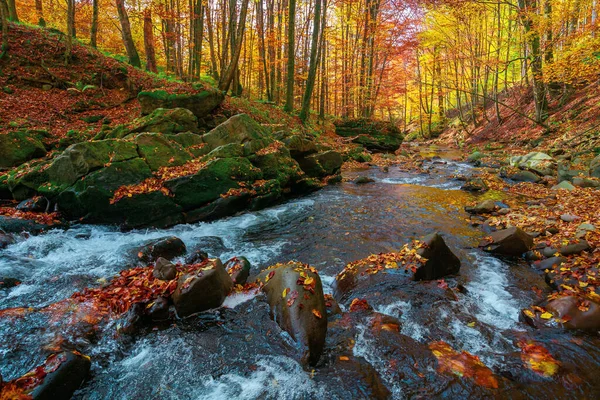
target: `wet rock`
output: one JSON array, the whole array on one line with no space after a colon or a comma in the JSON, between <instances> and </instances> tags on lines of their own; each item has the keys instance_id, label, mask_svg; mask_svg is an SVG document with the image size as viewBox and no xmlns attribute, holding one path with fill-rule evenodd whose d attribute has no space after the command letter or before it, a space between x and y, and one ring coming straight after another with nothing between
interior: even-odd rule
<instances>
[{"instance_id":1,"label":"wet rock","mask_svg":"<svg viewBox=\"0 0 600 400\"><path fill-rule=\"evenodd\" d=\"M4 277L0 278L0 289L9 289L19 285L21 283L18 279L7 277Z\"/></svg>"},{"instance_id":2,"label":"wet rock","mask_svg":"<svg viewBox=\"0 0 600 400\"><path fill-rule=\"evenodd\" d=\"M231 250L225 244L222 238L215 236L204 236L196 239L196 243L193 248L193 250L190 255L196 252L200 251L205 253L214 258L218 258L222 254L226 252ZM188 263L186 257L186 263Z\"/></svg>"},{"instance_id":3,"label":"wet rock","mask_svg":"<svg viewBox=\"0 0 600 400\"><path fill-rule=\"evenodd\" d=\"M553 269L556 267L561 267L559 266L568 260L564 257L556 256L534 262L533 264L534 268L538 269L539 270L544 271L547 269Z\"/></svg>"},{"instance_id":4,"label":"wet rock","mask_svg":"<svg viewBox=\"0 0 600 400\"><path fill-rule=\"evenodd\" d=\"M366 176L359 176L353 180L354 183L358 185L359 184L364 184L374 182L374 180L373 179Z\"/></svg>"},{"instance_id":5,"label":"wet rock","mask_svg":"<svg viewBox=\"0 0 600 400\"><path fill-rule=\"evenodd\" d=\"M198 93L171 94L163 90L159 90L143 91L138 94L138 101L140 102L142 115L146 115L159 108L169 109L180 108L188 109L198 118L204 118L222 103L225 97L223 92L215 89L211 89L202 91Z\"/></svg>"},{"instance_id":6,"label":"wet rock","mask_svg":"<svg viewBox=\"0 0 600 400\"><path fill-rule=\"evenodd\" d=\"M177 313L179 317L185 317L195 313L219 307L232 289L233 283L219 259L206 260L206 267L194 273L185 274L179 278L177 287L172 297Z\"/></svg>"},{"instance_id":7,"label":"wet rock","mask_svg":"<svg viewBox=\"0 0 600 400\"><path fill-rule=\"evenodd\" d=\"M244 285L248 278L250 272L251 266L250 262L244 257L234 257L226 262L224 266L227 272L230 276L234 284L239 285Z\"/></svg>"},{"instance_id":8,"label":"wet rock","mask_svg":"<svg viewBox=\"0 0 600 400\"><path fill-rule=\"evenodd\" d=\"M182 240L174 236L173 236L154 239L148 241L143 245L134 250L138 260L144 263L151 263L161 257L167 260L170 260L186 253L186 247Z\"/></svg>"},{"instance_id":9,"label":"wet rock","mask_svg":"<svg viewBox=\"0 0 600 400\"><path fill-rule=\"evenodd\" d=\"M177 270L175 265L163 257L159 257L155 263L153 271L153 276L157 279L166 281L171 280L175 278L177 274Z\"/></svg>"},{"instance_id":10,"label":"wet rock","mask_svg":"<svg viewBox=\"0 0 600 400\"><path fill-rule=\"evenodd\" d=\"M66 226L62 224L49 225L40 224L34 221L24 219L5 216L0 216L0 229L7 233L19 233L26 232L32 234L39 234L53 228L62 228Z\"/></svg>"},{"instance_id":11,"label":"wet rock","mask_svg":"<svg viewBox=\"0 0 600 400\"><path fill-rule=\"evenodd\" d=\"M134 303L129 309L120 319L117 324L117 331L119 334L130 335L134 335L138 333L140 329L144 326L145 308L145 304L141 303Z\"/></svg>"},{"instance_id":12,"label":"wet rock","mask_svg":"<svg viewBox=\"0 0 600 400\"><path fill-rule=\"evenodd\" d=\"M582 252L590 249L590 246L588 242L584 240L580 240L579 242L570 244L565 246L562 246L559 250L560 253L565 256L576 254L578 254Z\"/></svg>"},{"instance_id":13,"label":"wet rock","mask_svg":"<svg viewBox=\"0 0 600 400\"><path fill-rule=\"evenodd\" d=\"M510 165L526 170L530 170L541 176L549 175L553 175L557 168L556 161L550 156L541 152L533 152L523 156L511 157L509 161Z\"/></svg>"},{"instance_id":14,"label":"wet rock","mask_svg":"<svg viewBox=\"0 0 600 400\"><path fill-rule=\"evenodd\" d=\"M485 157L485 154L479 151L474 151L474 152L470 154L467 158L467 161L471 163L475 163Z\"/></svg>"},{"instance_id":15,"label":"wet rock","mask_svg":"<svg viewBox=\"0 0 600 400\"><path fill-rule=\"evenodd\" d=\"M547 304L546 309L554 314L555 317L569 319L562 325L568 329L575 329L591 331L596 331L600 330L600 305L593 301L573 296L566 296L552 300Z\"/></svg>"},{"instance_id":16,"label":"wet rock","mask_svg":"<svg viewBox=\"0 0 600 400\"><path fill-rule=\"evenodd\" d=\"M465 211L472 214L482 214L489 213L493 212L496 208L496 204L494 200L489 199L482 202L473 207L467 206L465 207Z\"/></svg>"},{"instance_id":17,"label":"wet rock","mask_svg":"<svg viewBox=\"0 0 600 400\"><path fill-rule=\"evenodd\" d=\"M83 355L77 352L64 352L53 354L46 359L44 364L35 368L27 374L8 383L14 384L17 389L21 389L23 396L18 398L31 398L35 400L66 400L71 399L72 395L81 385L87 377L91 364L89 357Z\"/></svg>"},{"instance_id":18,"label":"wet rock","mask_svg":"<svg viewBox=\"0 0 600 400\"><path fill-rule=\"evenodd\" d=\"M538 175L532 172L524 170L522 170L510 175L509 178L510 179L517 182L529 182L536 183L540 181L542 179Z\"/></svg>"},{"instance_id":19,"label":"wet rock","mask_svg":"<svg viewBox=\"0 0 600 400\"><path fill-rule=\"evenodd\" d=\"M520 256L529 250L533 245L533 238L518 227L512 227L494 232L493 231L490 235L492 242L488 244L480 245L486 251L501 255L514 256Z\"/></svg>"},{"instance_id":20,"label":"wet rock","mask_svg":"<svg viewBox=\"0 0 600 400\"><path fill-rule=\"evenodd\" d=\"M204 251L200 250L196 250L187 255L185 259L185 264L189 265L190 264L197 264L202 262L208 259L208 255L209 254Z\"/></svg>"},{"instance_id":21,"label":"wet rock","mask_svg":"<svg viewBox=\"0 0 600 400\"><path fill-rule=\"evenodd\" d=\"M50 203L48 199L41 196L37 196L26 200L24 200L15 207L18 210L26 212L48 212L50 209Z\"/></svg>"},{"instance_id":22,"label":"wet rock","mask_svg":"<svg viewBox=\"0 0 600 400\"><path fill-rule=\"evenodd\" d=\"M576 188L568 181L561 181L560 183L552 187L551 190L555 190L562 189L570 191L574 190Z\"/></svg>"},{"instance_id":23,"label":"wet rock","mask_svg":"<svg viewBox=\"0 0 600 400\"><path fill-rule=\"evenodd\" d=\"M343 163L343 159L340 153L331 150L311 155L302 159L297 160L301 169L310 177L314 177L319 178L336 174L340 169Z\"/></svg>"},{"instance_id":24,"label":"wet rock","mask_svg":"<svg viewBox=\"0 0 600 400\"><path fill-rule=\"evenodd\" d=\"M416 250L420 256L427 259L424 265L419 266L413 276L413 280L430 280L439 279L449 275L457 274L459 272L461 263L457 256L449 249L442 237L439 233L434 233L425 237L423 240L427 247Z\"/></svg>"},{"instance_id":25,"label":"wet rock","mask_svg":"<svg viewBox=\"0 0 600 400\"><path fill-rule=\"evenodd\" d=\"M329 321L334 317L342 314L342 311L337 301L333 296L329 294L325 294L324 296L325 300L325 304L327 312L328 321Z\"/></svg>"},{"instance_id":26,"label":"wet rock","mask_svg":"<svg viewBox=\"0 0 600 400\"><path fill-rule=\"evenodd\" d=\"M257 281L264 284L263 289L267 296L272 318L296 341L302 362L315 365L318 361L323 351L327 329L327 314L321 281L319 276L314 269L299 263L292 262L272 269L268 269L258 274Z\"/></svg>"},{"instance_id":27,"label":"wet rock","mask_svg":"<svg viewBox=\"0 0 600 400\"><path fill-rule=\"evenodd\" d=\"M145 313L151 321L155 322L167 320L171 318L170 308L170 304L167 298L163 297L158 297L153 301L146 305Z\"/></svg>"},{"instance_id":28,"label":"wet rock","mask_svg":"<svg viewBox=\"0 0 600 400\"><path fill-rule=\"evenodd\" d=\"M574 177L572 181L573 185L577 187L588 188L595 188L600 186L600 181L588 178L582 177Z\"/></svg>"},{"instance_id":29,"label":"wet rock","mask_svg":"<svg viewBox=\"0 0 600 400\"><path fill-rule=\"evenodd\" d=\"M0 250L5 248L9 246L10 245L15 243L15 240L13 236L4 232L5 231L0 230Z\"/></svg>"},{"instance_id":30,"label":"wet rock","mask_svg":"<svg viewBox=\"0 0 600 400\"><path fill-rule=\"evenodd\" d=\"M471 178L461 186L461 190L463 190L471 192L484 192L488 190L489 189L486 183L480 178Z\"/></svg>"}]
</instances>

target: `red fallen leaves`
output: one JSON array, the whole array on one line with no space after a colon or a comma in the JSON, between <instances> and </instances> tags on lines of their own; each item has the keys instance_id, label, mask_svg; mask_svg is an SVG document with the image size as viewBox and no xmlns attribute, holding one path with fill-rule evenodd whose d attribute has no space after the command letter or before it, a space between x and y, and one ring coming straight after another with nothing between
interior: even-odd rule
<instances>
[{"instance_id":1,"label":"red fallen leaves","mask_svg":"<svg viewBox=\"0 0 600 400\"><path fill-rule=\"evenodd\" d=\"M43 365L36 367L26 374L19 378L9 382L0 385L0 400L31 399L32 397L29 393L44 382L45 377L49 374L57 370L67 359L65 353L51 354L45 361Z\"/></svg>"},{"instance_id":2,"label":"red fallen leaves","mask_svg":"<svg viewBox=\"0 0 600 400\"><path fill-rule=\"evenodd\" d=\"M294 303L298 296L298 291L294 290L290 293L290 294L286 304L287 304L288 307L291 307Z\"/></svg>"},{"instance_id":3,"label":"red fallen leaves","mask_svg":"<svg viewBox=\"0 0 600 400\"><path fill-rule=\"evenodd\" d=\"M360 299L356 298L352 300L350 307L350 312L365 311L371 310L372 308L365 299Z\"/></svg>"},{"instance_id":4,"label":"red fallen leaves","mask_svg":"<svg viewBox=\"0 0 600 400\"><path fill-rule=\"evenodd\" d=\"M547 349L541 345L530 341L521 341L518 345L521 349L521 359L526 366L533 371L545 377L551 377L559 370L560 364L556 359L554 359Z\"/></svg>"},{"instance_id":5,"label":"red fallen leaves","mask_svg":"<svg viewBox=\"0 0 600 400\"><path fill-rule=\"evenodd\" d=\"M452 347L443 341L440 341L429 344L429 348L438 360L439 368L440 373L448 372L461 377L465 377L473 380L478 385L488 388L498 388L498 381L491 370L480 361L479 357L470 354L464 351L459 353L452 349Z\"/></svg>"},{"instance_id":6,"label":"red fallen leaves","mask_svg":"<svg viewBox=\"0 0 600 400\"><path fill-rule=\"evenodd\" d=\"M47 213L29 212L21 211L11 207L0 207L0 215L9 217L35 221L36 223L48 225L60 224L59 213L56 212L52 213Z\"/></svg>"},{"instance_id":7,"label":"red fallen leaves","mask_svg":"<svg viewBox=\"0 0 600 400\"><path fill-rule=\"evenodd\" d=\"M405 244L399 252L387 253L373 254L364 259L352 262L346 265L341 273L336 276L336 280L341 280L349 273L355 274L360 269L367 267L361 274L375 274L388 269L397 269L402 267L407 271L409 270L415 273L418 267L424 264L428 260L419 255L417 251L422 248L426 248L426 244L417 240L413 240L410 244Z\"/></svg>"}]
</instances>

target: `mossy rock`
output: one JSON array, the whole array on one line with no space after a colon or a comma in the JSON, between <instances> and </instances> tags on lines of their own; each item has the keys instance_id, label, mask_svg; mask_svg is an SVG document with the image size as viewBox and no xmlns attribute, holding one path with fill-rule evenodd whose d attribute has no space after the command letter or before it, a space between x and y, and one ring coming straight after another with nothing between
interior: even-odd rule
<instances>
[{"instance_id":1,"label":"mossy rock","mask_svg":"<svg viewBox=\"0 0 600 400\"><path fill-rule=\"evenodd\" d=\"M286 147L289 149L290 153L293 158L304 157L318 152L317 146L315 141L308 138L297 135L292 135L282 140Z\"/></svg>"},{"instance_id":2,"label":"mossy rock","mask_svg":"<svg viewBox=\"0 0 600 400\"><path fill-rule=\"evenodd\" d=\"M168 135L168 139L178 143L196 158L199 158L209 153L211 149L204 141L201 135L196 134L191 132L186 132L173 135Z\"/></svg>"},{"instance_id":3,"label":"mossy rock","mask_svg":"<svg viewBox=\"0 0 600 400\"><path fill-rule=\"evenodd\" d=\"M249 158L252 163L261 170L264 179L274 179L278 181L281 187L286 187L291 182L301 179L302 171L297 162L291 158L289 151L285 148L281 148L278 152L259 155L254 155Z\"/></svg>"},{"instance_id":4,"label":"mossy rock","mask_svg":"<svg viewBox=\"0 0 600 400\"><path fill-rule=\"evenodd\" d=\"M365 148L362 146L358 146L352 149L347 153L346 160L353 160L361 163L368 162L372 161L372 157L370 154L366 153Z\"/></svg>"},{"instance_id":5,"label":"mossy rock","mask_svg":"<svg viewBox=\"0 0 600 400\"><path fill-rule=\"evenodd\" d=\"M138 94L138 101L140 102L142 115L148 115L158 108L172 109L175 108L184 108L189 110L198 118L204 118L224 101L225 97L224 92L214 89L208 89L198 93L188 94L171 94L163 90L159 90L143 91Z\"/></svg>"},{"instance_id":6,"label":"mossy rock","mask_svg":"<svg viewBox=\"0 0 600 400\"><path fill-rule=\"evenodd\" d=\"M212 161L194 175L177 178L165 182L165 187L169 189L174 196L175 202L180 205L186 210L197 208L205 205L210 202L219 198L221 194L225 194L230 189L235 189L240 187L238 183L240 181L252 182L263 177L259 170L254 168L248 159L244 158L220 158Z\"/></svg>"},{"instance_id":7,"label":"mossy rock","mask_svg":"<svg viewBox=\"0 0 600 400\"><path fill-rule=\"evenodd\" d=\"M130 123L117 126L110 132L106 134L106 138L123 138L132 134L146 132L154 133L173 134L184 132L194 132L198 131L198 121L196 117L190 110L183 108L166 109L162 108L158 108L151 112L150 114L134 120Z\"/></svg>"},{"instance_id":8,"label":"mossy rock","mask_svg":"<svg viewBox=\"0 0 600 400\"><path fill-rule=\"evenodd\" d=\"M377 121L366 119L350 119L348 120L342 120L334 122L336 129L336 134L345 137L354 137L353 142L361 145L371 151L382 152L394 152L399 148L404 138L403 134L395 124L385 121Z\"/></svg>"},{"instance_id":9,"label":"mossy rock","mask_svg":"<svg viewBox=\"0 0 600 400\"><path fill-rule=\"evenodd\" d=\"M209 146L211 150L221 146L233 143L244 146L244 153L247 155L252 154L269 145L273 141L268 136L266 130L246 114L239 114L230 118L225 122L221 124L203 136L203 140Z\"/></svg>"},{"instance_id":10,"label":"mossy rock","mask_svg":"<svg viewBox=\"0 0 600 400\"><path fill-rule=\"evenodd\" d=\"M244 155L244 147L240 144L234 143L230 143L216 148L209 153L204 157L205 160L209 160L218 158L222 158L243 157Z\"/></svg>"},{"instance_id":11,"label":"mossy rock","mask_svg":"<svg viewBox=\"0 0 600 400\"><path fill-rule=\"evenodd\" d=\"M299 160L298 162L303 171L310 177L320 178L337 173L341 167L343 160L342 156L337 152L331 151L332 150L312 155Z\"/></svg>"},{"instance_id":12,"label":"mossy rock","mask_svg":"<svg viewBox=\"0 0 600 400\"><path fill-rule=\"evenodd\" d=\"M0 134L0 168L10 168L21 164L33 159L45 156L47 152L45 147L41 140L39 132L35 131L17 131Z\"/></svg>"},{"instance_id":13,"label":"mossy rock","mask_svg":"<svg viewBox=\"0 0 600 400\"><path fill-rule=\"evenodd\" d=\"M171 166L179 166L184 164L192 159L192 155L185 150L179 143L168 140L168 138L158 133L144 133L136 136L134 141L138 146L138 153L147 163L150 167L152 171L158 171L160 167Z\"/></svg>"}]
</instances>

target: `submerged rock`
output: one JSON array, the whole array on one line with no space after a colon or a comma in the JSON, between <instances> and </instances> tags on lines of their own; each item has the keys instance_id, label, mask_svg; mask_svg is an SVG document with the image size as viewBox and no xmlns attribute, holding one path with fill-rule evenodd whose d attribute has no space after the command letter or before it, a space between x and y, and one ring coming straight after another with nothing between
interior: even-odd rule
<instances>
[{"instance_id":1,"label":"submerged rock","mask_svg":"<svg viewBox=\"0 0 600 400\"><path fill-rule=\"evenodd\" d=\"M487 185L483 179L476 177L477 178L472 178L467 181L461 186L461 190L463 190L471 192L484 192L488 190L489 189Z\"/></svg>"},{"instance_id":2,"label":"submerged rock","mask_svg":"<svg viewBox=\"0 0 600 400\"><path fill-rule=\"evenodd\" d=\"M143 245L133 251L139 261L145 263L149 263L162 258L169 260L182 255L186 253L186 247L182 240L174 236L170 236L157 239L153 239L148 241Z\"/></svg>"},{"instance_id":3,"label":"submerged rock","mask_svg":"<svg viewBox=\"0 0 600 400\"><path fill-rule=\"evenodd\" d=\"M359 176L353 180L354 183L358 185L361 184L371 183L375 180L371 178L366 176Z\"/></svg>"},{"instance_id":4,"label":"submerged rock","mask_svg":"<svg viewBox=\"0 0 600 400\"><path fill-rule=\"evenodd\" d=\"M10 245L15 243L15 240L13 236L1 230L0 231L0 250L4 249Z\"/></svg>"},{"instance_id":5,"label":"submerged rock","mask_svg":"<svg viewBox=\"0 0 600 400\"><path fill-rule=\"evenodd\" d=\"M486 251L498 254L510 256L520 256L528 251L533 245L533 238L518 227L512 227L505 229L490 233L491 242L479 246Z\"/></svg>"},{"instance_id":6,"label":"submerged rock","mask_svg":"<svg viewBox=\"0 0 600 400\"><path fill-rule=\"evenodd\" d=\"M233 283L230 277L219 259L206 260L206 266L197 272L185 274L180 277L175 291L172 296L173 301L178 317L185 317L195 313L219 307L232 289Z\"/></svg>"},{"instance_id":7,"label":"submerged rock","mask_svg":"<svg viewBox=\"0 0 600 400\"><path fill-rule=\"evenodd\" d=\"M261 272L257 278L257 282L264 284L262 290L266 293L272 317L297 343L297 349L303 362L313 365L317 363L323 351L327 329L327 314L321 280L317 272L312 268L299 263L291 262Z\"/></svg>"}]
</instances>

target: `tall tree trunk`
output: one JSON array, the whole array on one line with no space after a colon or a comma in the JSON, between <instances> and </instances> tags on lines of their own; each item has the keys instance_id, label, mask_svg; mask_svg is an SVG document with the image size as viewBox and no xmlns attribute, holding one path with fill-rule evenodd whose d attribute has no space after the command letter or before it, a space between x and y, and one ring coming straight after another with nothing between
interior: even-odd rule
<instances>
[{"instance_id":1,"label":"tall tree trunk","mask_svg":"<svg viewBox=\"0 0 600 400\"><path fill-rule=\"evenodd\" d=\"M35 0L36 14L36 15L38 19L38 24L41 28L46 26L46 22L43 15L43 7L42 0Z\"/></svg>"},{"instance_id":2,"label":"tall tree trunk","mask_svg":"<svg viewBox=\"0 0 600 400\"><path fill-rule=\"evenodd\" d=\"M237 25L237 31L235 35L235 47L233 51L231 59L227 68L222 75L218 86L220 90L227 91L237 74L237 79L239 79L238 61L240 57L246 22L246 18L249 0L243 0L242 2L239 19L239 23Z\"/></svg>"},{"instance_id":3,"label":"tall tree trunk","mask_svg":"<svg viewBox=\"0 0 600 400\"><path fill-rule=\"evenodd\" d=\"M72 5L70 12L71 16L70 16L73 22L73 23L68 31L73 38L76 38L76 26L75 22L76 18L76 5L75 0L73 0Z\"/></svg>"},{"instance_id":4,"label":"tall tree trunk","mask_svg":"<svg viewBox=\"0 0 600 400\"><path fill-rule=\"evenodd\" d=\"M137 68L141 68L141 64L140 60L139 55L135 46L131 32L131 28L130 23L128 16L127 11L124 4L125 0L115 0L120 23L121 25L121 31L122 37L129 61L130 64Z\"/></svg>"},{"instance_id":5,"label":"tall tree trunk","mask_svg":"<svg viewBox=\"0 0 600 400\"><path fill-rule=\"evenodd\" d=\"M201 0L190 0L189 4L191 13L190 24L190 39L191 47L190 52L188 73L192 79L200 78L200 74L202 59L202 45L204 25L204 7Z\"/></svg>"},{"instance_id":6,"label":"tall tree trunk","mask_svg":"<svg viewBox=\"0 0 600 400\"><path fill-rule=\"evenodd\" d=\"M8 9L8 17L9 21L15 22L19 22L19 20L16 7L16 0L9 0L7 1Z\"/></svg>"},{"instance_id":7,"label":"tall tree trunk","mask_svg":"<svg viewBox=\"0 0 600 400\"><path fill-rule=\"evenodd\" d=\"M144 41L146 56L146 70L157 74L157 67L155 53L155 45L153 29L153 24L151 10L148 6L144 11L143 15L144 19L143 32L144 30Z\"/></svg>"},{"instance_id":8,"label":"tall tree trunk","mask_svg":"<svg viewBox=\"0 0 600 400\"><path fill-rule=\"evenodd\" d=\"M2 59L8 50L8 9L5 0L0 0L0 14L2 26L2 44L0 56L0 59Z\"/></svg>"},{"instance_id":9,"label":"tall tree trunk","mask_svg":"<svg viewBox=\"0 0 600 400\"><path fill-rule=\"evenodd\" d=\"M75 8L74 0L67 0L67 28L66 41L65 60L65 64L67 64L71 61L72 51L73 37L70 33L73 31L73 27L75 23L74 18L74 6Z\"/></svg>"},{"instance_id":10,"label":"tall tree trunk","mask_svg":"<svg viewBox=\"0 0 600 400\"><path fill-rule=\"evenodd\" d=\"M545 121L548 116L548 106L546 94L546 87L543 80L542 65L542 58L539 33L533 27L533 20L528 14L537 8L537 4L536 0L518 0L518 4L521 12L521 19L529 47L530 53L530 63L532 75L534 100L535 104L536 120L539 124Z\"/></svg>"},{"instance_id":11,"label":"tall tree trunk","mask_svg":"<svg viewBox=\"0 0 600 400\"><path fill-rule=\"evenodd\" d=\"M291 113L294 107L294 84L295 62L295 18L296 0L289 0L288 17L287 48L287 54L288 58L287 63L286 92L286 102L284 107L284 111Z\"/></svg>"},{"instance_id":12,"label":"tall tree trunk","mask_svg":"<svg viewBox=\"0 0 600 400\"><path fill-rule=\"evenodd\" d=\"M92 47L97 48L97 44L98 22L99 6L98 4L99 0L93 0L92 7L92 18L90 34L90 43Z\"/></svg>"},{"instance_id":13,"label":"tall tree trunk","mask_svg":"<svg viewBox=\"0 0 600 400\"><path fill-rule=\"evenodd\" d=\"M214 45L215 41L213 29L213 25L211 13L211 9L207 2L206 11L206 16L208 36L210 56L211 62L211 74L215 80L219 80L219 74L217 62L215 49Z\"/></svg>"},{"instance_id":14,"label":"tall tree trunk","mask_svg":"<svg viewBox=\"0 0 600 400\"><path fill-rule=\"evenodd\" d=\"M270 84L270 77L267 65L265 37L264 14L263 5L262 0L256 0L256 17L258 40L258 46L259 56L263 70L262 73L264 74L265 90L266 95L268 102L273 100L272 92Z\"/></svg>"},{"instance_id":15,"label":"tall tree trunk","mask_svg":"<svg viewBox=\"0 0 600 400\"><path fill-rule=\"evenodd\" d=\"M310 60L309 71L304 94L300 114L300 119L304 122L308 117L312 94L314 87L318 64L319 54L318 55L319 39L319 34L321 23L321 0L315 0L315 4L313 30L311 44Z\"/></svg>"}]
</instances>

